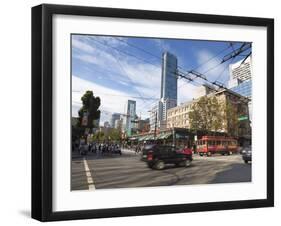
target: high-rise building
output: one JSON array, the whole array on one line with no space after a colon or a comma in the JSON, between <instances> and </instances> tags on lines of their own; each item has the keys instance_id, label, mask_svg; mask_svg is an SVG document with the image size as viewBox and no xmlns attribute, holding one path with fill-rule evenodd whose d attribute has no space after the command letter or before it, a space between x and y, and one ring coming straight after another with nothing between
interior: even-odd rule
<instances>
[{"instance_id":1,"label":"high-rise building","mask_svg":"<svg viewBox=\"0 0 281 226\"><path fill-rule=\"evenodd\" d=\"M158 102L158 104L152 107L152 109L150 111L149 124L150 122L150 131L154 131L155 129L159 128L159 118L161 111L158 110L161 108L160 104L162 103Z\"/></svg>"},{"instance_id":2,"label":"high-rise building","mask_svg":"<svg viewBox=\"0 0 281 226\"><path fill-rule=\"evenodd\" d=\"M121 114L119 113L113 113L111 117L110 126L113 128L115 128L115 124L116 120L120 120L120 118Z\"/></svg>"},{"instance_id":3,"label":"high-rise building","mask_svg":"<svg viewBox=\"0 0 281 226\"><path fill-rule=\"evenodd\" d=\"M110 126L109 122L107 121L105 121L104 124L104 128L109 128Z\"/></svg>"},{"instance_id":4,"label":"high-rise building","mask_svg":"<svg viewBox=\"0 0 281 226\"><path fill-rule=\"evenodd\" d=\"M228 88L237 93L250 99L251 99L252 95L252 60L249 56L246 60L242 60L230 65L229 68L230 75L230 79L228 83ZM253 102L249 101L249 110L250 114L249 115L251 121L252 115L252 103Z\"/></svg>"},{"instance_id":5,"label":"high-rise building","mask_svg":"<svg viewBox=\"0 0 281 226\"><path fill-rule=\"evenodd\" d=\"M161 85L161 98L166 99L177 100L177 58L169 52L165 52L162 56L162 66Z\"/></svg>"},{"instance_id":6,"label":"high-rise building","mask_svg":"<svg viewBox=\"0 0 281 226\"><path fill-rule=\"evenodd\" d=\"M160 101L158 104L158 127L162 127L166 125L167 111L169 109L177 106L177 66L178 68L177 62L177 58L172 54L168 52L164 52L162 56L162 65L161 86L161 90Z\"/></svg>"},{"instance_id":7,"label":"high-rise building","mask_svg":"<svg viewBox=\"0 0 281 226\"><path fill-rule=\"evenodd\" d=\"M114 128L117 129L118 131L122 131L122 129L123 119L121 118L116 120L115 119Z\"/></svg>"},{"instance_id":8,"label":"high-rise building","mask_svg":"<svg viewBox=\"0 0 281 226\"><path fill-rule=\"evenodd\" d=\"M233 79L237 79L241 82L240 83L250 79L252 78L252 61L251 57L249 57L245 60L241 60L233 64L230 64L229 68L230 72L230 78Z\"/></svg>"},{"instance_id":9,"label":"high-rise building","mask_svg":"<svg viewBox=\"0 0 281 226\"><path fill-rule=\"evenodd\" d=\"M126 131L128 136L130 136L132 132L132 130L135 126L135 123L133 122L136 118L136 101L132 100L128 100L127 104L126 119Z\"/></svg>"},{"instance_id":10,"label":"high-rise building","mask_svg":"<svg viewBox=\"0 0 281 226\"><path fill-rule=\"evenodd\" d=\"M168 52L164 52L162 55L162 62L161 85L160 101L150 110L150 130L152 131L156 129L166 129L167 109L173 108L177 106L177 66L178 68L177 61L177 57L172 54Z\"/></svg>"}]
</instances>

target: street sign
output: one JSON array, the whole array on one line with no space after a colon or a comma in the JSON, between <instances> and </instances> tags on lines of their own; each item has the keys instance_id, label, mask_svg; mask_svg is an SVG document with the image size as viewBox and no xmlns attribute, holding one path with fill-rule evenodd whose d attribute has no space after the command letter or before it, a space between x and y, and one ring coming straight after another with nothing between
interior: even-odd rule
<instances>
[{"instance_id":1,"label":"street sign","mask_svg":"<svg viewBox=\"0 0 281 226\"><path fill-rule=\"evenodd\" d=\"M239 121L247 120L248 118L248 116L242 116L238 118L238 122Z\"/></svg>"}]
</instances>

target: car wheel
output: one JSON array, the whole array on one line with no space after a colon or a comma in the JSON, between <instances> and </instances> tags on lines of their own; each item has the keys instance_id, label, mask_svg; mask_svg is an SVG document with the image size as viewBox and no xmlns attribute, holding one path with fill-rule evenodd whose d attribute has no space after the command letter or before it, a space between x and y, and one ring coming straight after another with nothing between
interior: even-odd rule
<instances>
[{"instance_id":1,"label":"car wheel","mask_svg":"<svg viewBox=\"0 0 281 226\"><path fill-rule=\"evenodd\" d=\"M153 164L151 163L147 163L147 165L149 168L153 168Z\"/></svg>"},{"instance_id":2,"label":"car wheel","mask_svg":"<svg viewBox=\"0 0 281 226\"><path fill-rule=\"evenodd\" d=\"M160 170L164 169L165 165L166 164L162 161L157 161L154 167L156 168L154 169Z\"/></svg>"},{"instance_id":3,"label":"car wheel","mask_svg":"<svg viewBox=\"0 0 281 226\"><path fill-rule=\"evenodd\" d=\"M248 160L244 160L245 163L248 164Z\"/></svg>"},{"instance_id":4,"label":"car wheel","mask_svg":"<svg viewBox=\"0 0 281 226\"><path fill-rule=\"evenodd\" d=\"M201 156L205 155L203 153L199 153L200 157Z\"/></svg>"},{"instance_id":5,"label":"car wheel","mask_svg":"<svg viewBox=\"0 0 281 226\"><path fill-rule=\"evenodd\" d=\"M188 160L183 161L181 165L184 167L189 167L191 164L191 160L190 159L186 159Z\"/></svg>"},{"instance_id":6,"label":"car wheel","mask_svg":"<svg viewBox=\"0 0 281 226\"><path fill-rule=\"evenodd\" d=\"M230 152L229 150L228 155L232 155L233 154L231 150Z\"/></svg>"}]
</instances>

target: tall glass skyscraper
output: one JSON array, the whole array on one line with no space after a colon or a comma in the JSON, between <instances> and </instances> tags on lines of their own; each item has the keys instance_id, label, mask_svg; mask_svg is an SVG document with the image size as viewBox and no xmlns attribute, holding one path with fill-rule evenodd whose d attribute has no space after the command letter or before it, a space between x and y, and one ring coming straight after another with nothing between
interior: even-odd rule
<instances>
[{"instance_id":1,"label":"tall glass skyscraper","mask_svg":"<svg viewBox=\"0 0 281 226\"><path fill-rule=\"evenodd\" d=\"M168 52L164 52L162 58L162 66L161 87L161 93L159 107L160 107L159 112L160 110L159 119L161 124L161 121L165 121L167 117L167 110L169 109L177 106L177 66L178 68L177 61L177 57L172 54Z\"/></svg>"},{"instance_id":2,"label":"tall glass skyscraper","mask_svg":"<svg viewBox=\"0 0 281 226\"><path fill-rule=\"evenodd\" d=\"M229 68L230 75L230 79L228 85L229 89L243 96L247 97L251 99L252 95L252 61L251 57L249 57L244 61L242 60L230 65ZM248 105L249 111L249 115L251 121L252 118L252 103L253 102L249 101Z\"/></svg>"},{"instance_id":3,"label":"tall glass skyscraper","mask_svg":"<svg viewBox=\"0 0 281 226\"><path fill-rule=\"evenodd\" d=\"M136 101L132 100L128 100L127 106L126 119L126 127L127 135L130 136L132 131L132 128L134 128L134 123L131 121L135 120L136 116Z\"/></svg>"},{"instance_id":4,"label":"tall glass skyscraper","mask_svg":"<svg viewBox=\"0 0 281 226\"><path fill-rule=\"evenodd\" d=\"M249 98L251 98L252 94L252 80L248 80L246 81L241 83L236 86L232 87L231 90L243 96L245 96Z\"/></svg>"},{"instance_id":5,"label":"tall glass skyscraper","mask_svg":"<svg viewBox=\"0 0 281 226\"><path fill-rule=\"evenodd\" d=\"M162 129L162 128L166 128L167 110L169 109L177 106L177 72L178 64L176 56L168 52L164 52L162 55L162 63L161 86L160 101L152 108L150 118L150 127L151 131L154 130L156 124L156 127Z\"/></svg>"},{"instance_id":6,"label":"tall glass skyscraper","mask_svg":"<svg viewBox=\"0 0 281 226\"><path fill-rule=\"evenodd\" d=\"M116 120L120 120L120 115L121 117L120 113L113 113L111 117L110 126L113 128L115 128L115 122Z\"/></svg>"},{"instance_id":7,"label":"tall glass skyscraper","mask_svg":"<svg viewBox=\"0 0 281 226\"><path fill-rule=\"evenodd\" d=\"M177 58L169 52L165 52L162 56L162 67L161 86L161 95L160 97L164 99L177 100L177 74L176 76L177 70Z\"/></svg>"}]
</instances>

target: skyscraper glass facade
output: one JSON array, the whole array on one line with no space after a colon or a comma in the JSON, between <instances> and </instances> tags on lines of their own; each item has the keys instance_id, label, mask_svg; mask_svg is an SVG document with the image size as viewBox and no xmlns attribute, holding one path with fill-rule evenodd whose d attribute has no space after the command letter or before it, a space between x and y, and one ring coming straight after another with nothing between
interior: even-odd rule
<instances>
[{"instance_id":1,"label":"skyscraper glass facade","mask_svg":"<svg viewBox=\"0 0 281 226\"><path fill-rule=\"evenodd\" d=\"M132 130L133 127L134 129L134 123L131 121L135 120L136 116L136 101L132 100L128 100L127 107L126 123L126 127L127 133L130 137Z\"/></svg>"},{"instance_id":2,"label":"skyscraper glass facade","mask_svg":"<svg viewBox=\"0 0 281 226\"><path fill-rule=\"evenodd\" d=\"M231 90L243 96L251 98L252 90L252 80L247 80L249 81L245 81L236 86L231 88Z\"/></svg>"},{"instance_id":3,"label":"skyscraper glass facade","mask_svg":"<svg viewBox=\"0 0 281 226\"><path fill-rule=\"evenodd\" d=\"M113 113L111 117L110 126L113 128L115 128L115 122L116 120L120 120L120 113Z\"/></svg>"},{"instance_id":4,"label":"skyscraper glass facade","mask_svg":"<svg viewBox=\"0 0 281 226\"><path fill-rule=\"evenodd\" d=\"M162 69L161 88L161 98L165 99L176 100L177 100L177 74L176 76L177 70L177 58L173 55L167 52L165 52L162 57Z\"/></svg>"}]
</instances>

